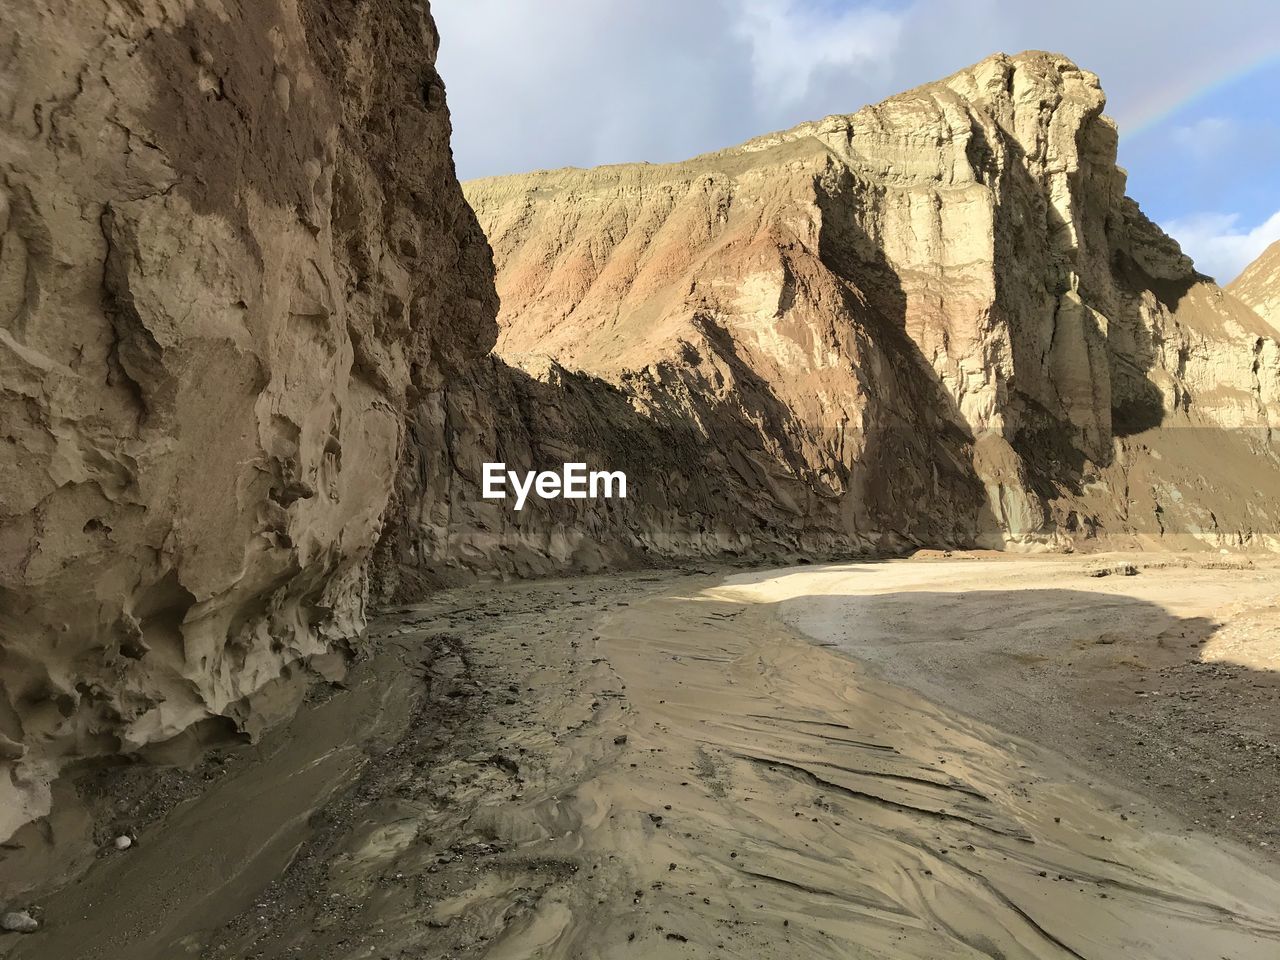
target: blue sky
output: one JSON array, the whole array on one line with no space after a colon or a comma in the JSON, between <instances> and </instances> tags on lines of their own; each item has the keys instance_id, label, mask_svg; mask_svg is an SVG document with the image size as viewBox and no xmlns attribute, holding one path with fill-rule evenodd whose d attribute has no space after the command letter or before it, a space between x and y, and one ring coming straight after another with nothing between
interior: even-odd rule
<instances>
[{"instance_id":1,"label":"blue sky","mask_svg":"<svg viewBox=\"0 0 1280 960\"><path fill-rule=\"evenodd\" d=\"M1204 271L1228 280L1280 233L1280 61L1274 60L1188 101L1160 122L1121 139L1120 162L1129 172L1129 191L1152 217L1182 242Z\"/></svg>"},{"instance_id":2,"label":"blue sky","mask_svg":"<svg viewBox=\"0 0 1280 960\"><path fill-rule=\"evenodd\" d=\"M905 3L852 0L434 0L432 7L443 38L439 60L453 116L455 157L462 178L569 165L677 160L832 113L846 113L902 90L943 76L999 50L1054 49L1099 74L1121 132L1120 162L1130 173L1129 194L1181 242L1202 270L1225 282L1280 234L1280 4L1273 0L1161 0L1073 0L1068 5L997 0L911 0Z\"/></svg>"}]
</instances>

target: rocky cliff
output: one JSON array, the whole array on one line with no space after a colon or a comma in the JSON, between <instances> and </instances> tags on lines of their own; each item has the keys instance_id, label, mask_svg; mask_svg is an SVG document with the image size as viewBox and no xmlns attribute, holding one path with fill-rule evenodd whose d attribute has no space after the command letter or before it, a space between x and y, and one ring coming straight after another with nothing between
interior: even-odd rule
<instances>
[{"instance_id":1,"label":"rocky cliff","mask_svg":"<svg viewBox=\"0 0 1280 960\"><path fill-rule=\"evenodd\" d=\"M1231 293L1255 310L1276 329L1280 332L1280 240L1272 244L1234 280L1225 288Z\"/></svg>"},{"instance_id":2,"label":"rocky cliff","mask_svg":"<svg viewBox=\"0 0 1280 960\"><path fill-rule=\"evenodd\" d=\"M71 760L257 730L287 701L292 679L359 632L370 589L409 596L449 578L538 573L692 557L798 558L976 544L1033 548L1112 542L1272 545L1280 510L1270 429L1280 411L1280 351L1262 318L1206 281L1127 198L1097 80L1057 55L1002 56L890 101L680 164L558 171L479 182L467 188L499 264L500 320L488 245L453 176L434 29L424 5L277 0L106 5L0 0L10 35L0 54L0 451L0 837L47 807L49 779ZM521 512L479 495L483 462L530 470L576 459L630 475L627 500L535 502Z\"/></svg>"},{"instance_id":3,"label":"rocky cliff","mask_svg":"<svg viewBox=\"0 0 1280 960\"><path fill-rule=\"evenodd\" d=\"M489 252L454 176L442 84L433 65L438 40L425 3L261 0L82 4L68 0L0 0L0 393L0 839L48 805L47 782L65 762L189 735L256 729L283 677L357 632L363 623L369 559L390 497L411 402L490 349L495 308Z\"/></svg>"},{"instance_id":4,"label":"rocky cliff","mask_svg":"<svg viewBox=\"0 0 1280 960\"><path fill-rule=\"evenodd\" d=\"M456 470L426 469L438 482L407 486L399 558L431 568L488 568L546 563L593 565L603 553L679 556L714 553L809 556L910 546L1274 545L1280 510L1270 430L1280 413L1280 353L1272 329L1205 278L1128 197L1098 79L1059 55L1001 56L851 115L831 117L683 163L560 170L475 181L464 188L493 246L502 305L497 355L481 377L504 385L441 391L411 447L448 459ZM478 462L492 458L542 468L570 456L635 470L632 499L607 506L534 505L521 513L478 499Z\"/></svg>"}]
</instances>

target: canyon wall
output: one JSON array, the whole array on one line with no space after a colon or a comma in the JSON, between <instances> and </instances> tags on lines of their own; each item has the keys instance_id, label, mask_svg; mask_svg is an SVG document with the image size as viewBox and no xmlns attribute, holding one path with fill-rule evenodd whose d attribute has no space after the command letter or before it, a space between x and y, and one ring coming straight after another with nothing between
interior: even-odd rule
<instances>
[{"instance_id":1,"label":"canyon wall","mask_svg":"<svg viewBox=\"0 0 1280 960\"><path fill-rule=\"evenodd\" d=\"M489 245L453 174L435 31L425 5L277 0L105 3L0 0L11 35L0 58L0 692L0 837L48 809L50 779L74 760L258 730L284 709L308 665L324 672L362 627L371 596L413 597L443 581L712 557L807 560L933 546L1272 545L1280 510L1270 429L1280 411L1280 354L1271 328L1253 311L1207 282L1127 197L1097 79L1056 55L1003 56L883 103L682 163L556 171L477 182L466 189L497 257L500 315ZM533 502L523 510L480 497L482 464L499 460L520 471L579 461L629 474L626 500Z\"/></svg>"},{"instance_id":2,"label":"canyon wall","mask_svg":"<svg viewBox=\"0 0 1280 960\"><path fill-rule=\"evenodd\" d=\"M1275 241L1233 281L1225 289L1259 313L1275 329L1280 333L1280 241Z\"/></svg>"},{"instance_id":3,"label":"canyon wall","mask_svg":"<svg viewBox=\"0 0 1280 960\"><path fill-rule=\"evenodd\" d=\"M0 119L0 781L0 838L48 807L48 781L67 762L187 735L254 731L269 718L273 689L300 665L358 633L364 622L368 563L393 488L408 407L489 350L495 335L491 256L454 176L442 84L433 66L438 39L425 4L263 0L84 4L71 0L0 0Z\"/></svg>"},{"instance_id":4,"label":"canyon wall","mask_svg":"<svg viewBox=\"0 0 1280 960\"><path fill-rule=\"evenodd\" d=\"M481 180L463 186L493 246L502 306L496 356L481 377L504 383L501 403L490 386L442 390L414 448L441 452L458 470L429 469L439 485L405 486L400 560L438 570L592 564L605 552L674 557L704 554L789 557L961 545L1033 549L1114 546L1271 548L1280 520L1279 458L1270 431L1280 414L1280 354L1272 327L1208 280L1128 197L1098 79L1057 54L997 55L948 78L845 116L831 117L682 163L559 170ZM630 501L603 505L533 504L517 515L505 504L478 505L478 463L497 458L526 468L551 466L571 454L601 467L635 469ZM620 426L647 440L612 444ZM512 409L525 432L511 436Z\"/></svg>"}]
</instances>

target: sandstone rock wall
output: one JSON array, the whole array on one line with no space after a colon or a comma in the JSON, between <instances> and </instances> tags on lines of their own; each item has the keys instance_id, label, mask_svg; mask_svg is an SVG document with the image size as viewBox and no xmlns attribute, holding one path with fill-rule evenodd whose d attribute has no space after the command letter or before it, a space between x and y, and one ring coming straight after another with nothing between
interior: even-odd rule
<instances>
[{"instance_id":1,"label":"sandstone rock wall","mask_svg":"<svg viewBox=\"0 0 1280 960\"><path fill-rule=\"evenodd\" d=\"M786 555L893 549L915 543L1039 547L1094 543L1273 546L1280 514L1271 428L1280 412L1280 358L1272 329L1210 283L1128 198L1098 79L1059 55L1002 56L849 116L832 117L682 163L559 170L473 182L465 189L493 245L502 302L497 372L515 399L487 408L488 388L435 398L417 448L451 450L450 492L406 478L398 558L430 569L589 563L601 548L673 556L719 553ZM633 503L590 513L590 534L580 546L560 504L535 505L518 518L499 505L478 506L476 463L495 452L525 468L550 466L582 446L564 440L600 418L580 397L609 388L614 419L680 442L643 445ZM556 409L550 444L544 414L531 415L533 443L511 442L501 424L533 394ZM622 452L590 442L586 453L617 467ZM487 426L471 435L452 411L465 408ZM690 499L704 485L716 494Z\"/></svg>"},{"instance_id":2,"label":"sandstone rock wall","mask_svg":"<svg viewBox=\"0 0 1280 960\"><path fill-rule=\"evenodd\" d=\"M1275 328L1280 332L1280 241L1276 241L1227 286L1227 290L1256 311Z\"/></svg>"},{"instance_id":3,"label":"sandstone rock wall","mask_svg":"<svg viewBox=\"0 0 1280 960\"><path fill-rule=\"evenodd\" d=\"M964 471L962 435L933 420L932 409L903 381L902 434L884 437L875 455L887 475L907 463L917 472L843 499L832 492L832 480L810 467L799 450L794 418L750 371L739 369L731 357L713 357L710 371L663 371L657 380L627 376L619 384L549 362L517 368L493 356L415 407L396 514L379 546L379 581L387 594L410 600L433 585L480 576L529 576L703 557L803 561L874 550L893 552L923 543L961 545L981 501L981 487ZM513 469L554 469L573 461L627 473L627 499L531 500L517 513L509 500L482 499L482 464L502 461Z\"/></svg>"},{"instance_id":4,"label":"sandstone rock wall","mask_svg":"<svg viewBox=\"0 0 1280 960\"><path fill-rule=\"evenodd\" d=\"M0 837L46 808L48 779L66 762L215 728L253 732L279 679L363 626L368 562L392 489L409 405L490 348L495 307L489 252L454 178L442 84L433 67L437 38L425 3L215 0L82 3L77 0L0 0L0 476Z\"/></svg>"},{"instance_id":5,"label":"sandstone rock wall","mask_svg":"<svg viewBox=\"0 0 1280 960\"><path fill-rule=\"evenodd\" d=\"M804 559L929 545L1046 545L1111 541L1272 544L1278 513L1271 428L1280 412L1280 349L1260 316L1207 282L1126 196L1097 80L1056 55L994 57L937 85L682 164L558 171L479 182L467 188L500 266L501 324L488 245L453 176L434 29L424 4L274 0L105 3L0 0L12 36L0 51L0 524L0 835L45 810L48 780L67 762L172 740L257 731L300 669L358 632L370 590L409 596L454 577L533 574L699 556ZM479 496L483 462L530 470L576 460L629 473L628 500L532 502L523 512Z\"/></svg>"}]
</instances>

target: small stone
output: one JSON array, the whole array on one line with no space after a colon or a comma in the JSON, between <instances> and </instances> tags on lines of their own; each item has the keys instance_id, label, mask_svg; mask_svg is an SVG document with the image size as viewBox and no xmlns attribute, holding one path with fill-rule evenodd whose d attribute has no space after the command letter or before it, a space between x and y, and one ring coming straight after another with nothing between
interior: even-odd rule
<instances>
[{"instance_id":1,"label":"small stone","mask_svg":"<svg viewBox=\"0 0 1280 960\"><path fill-rule=\"evenodd\" d=\"M0 929L11 932L26 933L35 932L39 927L39 922L26 911L6 912L0 919Z\"/></svg>"},{"instance_id":2,"label":"small stone","mask_svg":"<svg viewBox=\"0 0 1280 960\"><path fill-rule=\"evenodd\" d=\"M113 842L115 848L121 851L129 849L133 845L133 841L131 837L127 835L120 835L115 838Z\"/></svg>"},{"instance_id":3,"label":"small stone","mask_svg":"<svg viewBox=\"0 0 1280 960\"><path fill-rule=\"evenodd\" d=\"M1112 575L1123 576L1136 576L1139 570L1135 564L1127 562L1118 562L1107 564L1096 564L1086 568L1085 572L1088 577L1104 577Z\"/></svg>"}]
</instances>

